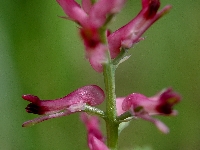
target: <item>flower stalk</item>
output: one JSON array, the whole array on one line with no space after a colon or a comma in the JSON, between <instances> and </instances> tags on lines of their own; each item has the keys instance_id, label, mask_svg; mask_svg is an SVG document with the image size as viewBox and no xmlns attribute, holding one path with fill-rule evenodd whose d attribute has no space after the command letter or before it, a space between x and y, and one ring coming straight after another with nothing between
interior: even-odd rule
<instances>
[{"instance_id":1,"label":"flower stalk","mask_svg":"<svg viewBox=\"0 0 200 150\"><path fill-rule=\"evenodd\" d=\"M117 149L118 137L118 128L119 124L116 121L116 116L117 118L116 111L116 102L115 85L115 66L112 64L109 53L108 55L109 59L108 63L105 63L103 66L103 71L105 87L106 105L106 109L107 119L105 120L106 122L107 140L107 145L111 150L115 150Z\"/></svg>"}]
</instances>

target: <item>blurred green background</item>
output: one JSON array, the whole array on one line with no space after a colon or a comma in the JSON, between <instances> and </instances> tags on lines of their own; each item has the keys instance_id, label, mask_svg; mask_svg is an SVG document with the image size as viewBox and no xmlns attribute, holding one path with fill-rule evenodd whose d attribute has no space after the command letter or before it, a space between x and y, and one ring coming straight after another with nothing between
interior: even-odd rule
<instances>
[{"instance_id":1,"label":"blurred green background","mask_svg":"<svg viewBox=\"0 0 200 150\"><path fill-rule=\"evenodd\" d=\"M21 126L24 121L29 120L37 116L25 112L25 108L28 103L21 98L21 95L30 93L38 96L42 99L52 99L61 97L82 86L90 84L96 84L104 88L103 79L102 74L96 73L90 66L84 55L83 45L77 33L77 25L71 21L67 21L58 17L65 15L55 0L36 0L32 1L22 0L0 0L0 114L0 150L78 150L87 149L86 140L86 133L84 125L79 121L79 114L75 114L67 117L49 120L31 127L23 128ZM170 13L154 24L144 35L146 39L135 46L130 52L133 56L118 68L116 78L116 90L117 96L124 96L133 92L139 92L149 96L153 95L165 87L173 87L177 92L181 93L183 100L176 108L180 114L176 117L160 117L160 119L168 125L170 129L169 135L164 135L157 130L151 123L140 120L132 121L131 125L122 132L119 144L120 150L133 148L138 146L151 148L153 150L198 150L200 146L200 91L200 22L199 18L200 14L199 8L200 4L199 0L184 0L180 1L168 0L161 0L162 7L167 4L171 4L173 8ZM120 15L119 13L111 26L112 30L119 28L133 18L139 11L141 7L140 0L129 0ZM102 120L103 125L102 130L106 130Z\"/></svg>"}]
</instances>

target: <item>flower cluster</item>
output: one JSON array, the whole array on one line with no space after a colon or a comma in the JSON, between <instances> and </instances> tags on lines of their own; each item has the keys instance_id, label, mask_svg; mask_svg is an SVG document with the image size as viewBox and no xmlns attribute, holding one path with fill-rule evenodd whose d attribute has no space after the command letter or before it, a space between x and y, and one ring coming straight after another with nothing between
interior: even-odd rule
<instances>
[{"instance_id":1,"label":"flower cluster","mask_svg":"<svg viewBox=\"0 0 200 150\"><path fill-rule=\"evenodd\" d=\"M125 0L109 0L109 2L106 0L100 0L93 4L91 0L82 0L82 8L76 1L72 0L57 0L57 1L63 9L66 14L68 17L67 18L74 21L80 25L80 34L84 42L86 54L86 56L89 60L92 66L96 71L101 72L102 72L102 63L106 62L107 60L106 53L107 47L105 41L103 40L101 35L107 33L107 31L103 29L104 27L107 23L109 17L107 16L109 15L111 16L120 11L125 2Z\"/></svg>"},{"instance_id":2,"label":"flower cluster","mask_svg":"<svg viewBox=\"0 0 200 150\"><path fill-rule=\"evenodd\" d=\"M160 7L160 0L142 0L142 9L136 17L127 24L122 27L114 32L113 33L109 33L110 30L107 29L107 25L113 16L121 10L126 1L124 0L109 0L109 2L106 0L100 0L93 4L91 0L82 0L82 8L78 3L73 0L57 0L60 5L68 17L66 18L74 21L80 25L80 34L84 42L86 52L86 56L89 60L92 67L98 72L103 72L102 64L107 62L107 57L106 51L109 50L112 59L116 58L119 54L121 48L129 49L136 43L143 39L141 36L153 23L170 10L171 6L169 5L165 6L162 10L158 12L158 8ZM102 35L106 35L107 39L102 39Z\"/></svg>"},{"instance_id":3,"label":"flower cluster","mask_svg":"<svg viewBox=\"0 0 200 150\"><path fill-rule=\"evenodd\" d=\"M164 90L152 97L147 97L139 93L133 93L125 97L120 97L116 98L114 78L116 69L119 64L127 58L123 53L132 47L141 40L143 40L142 35L153 23L170 10L171 6L169 5L165 6L162 10L158 11L160 4L160 0L142 0L142 8L138 15L128 23L114 32L110 32L108 26L115 14L119 12L125 4L126 0L82 0L80 5L74 0L57 0L67 16L66 19L71 20L78 24L80 37L82 38L85 47L86 57L95 71L100 72L104 72L105 93L98 85L90 85L79 88L66 96L65 97L53 100L40 100L39 97L32 95L22 95L23 99L30 102L26 108L26 112L37 114L43 116L24 122L22 126L25 127L50 119L69 115L77 112L81 112L81 119L85 125L87 130L88 147L92 150L103 150L116 149L119 132L120 125L136 118L140 118L144 120L152 122L161 132L168 133L169 130L167 126L159 120L152 117L153 115L173 116L177 114L173 107L176 104L180 102L181 96L170 88ZM110 131L105 138L99 128L99 121L97 117L89 116L84 112L88 112L99 116L106 121L107 131ZM106 112L94 107L100 104L104 101L106 101L106 105L111 107L106 107ZM114 138L112 135L108 135L113 133L112 131L117 131L118 133L114 133ZM107 145L105 143L107 138Z\"/></svg>"}]
</instances>

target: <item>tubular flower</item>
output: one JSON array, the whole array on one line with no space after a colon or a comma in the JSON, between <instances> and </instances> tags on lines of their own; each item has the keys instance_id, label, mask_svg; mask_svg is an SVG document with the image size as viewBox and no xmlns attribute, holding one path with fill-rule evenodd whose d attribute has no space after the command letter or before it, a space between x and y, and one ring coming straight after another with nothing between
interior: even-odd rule
<instances>
[{"instance_id":1,"label":"tubular flower","mask_svg":"<svg viewBox=\"0 0 200 150\"><path fill-rule=\"evenodd\" d=\"M170 10L171 6L169 5L165 6L162 10L158 12L158 10L160 6L160 1L158 0L142 0L142 9L136 17L127 24L122 27L114 32L110 35L108 37L109 48L111 56L111 58L115 58L120 52L120 48L123 48L128 49L141 40L142 40L141 35L156 21L162 16Z\"/></svg>"},{"instance_id":2,"label":"tubular flower","mask_svg":"<svg viewBox=\"0 0 200 150\"><path fill-rule=\"evenodd\" d=\"M74 91L66 96L65 97L54 100L40 100L37 96L31 95L23 95L22 98L27 101L32 102L31 103L27 105L26 110L28 113L32 113L40 115L44 115L44 116L37 118L28 121L23 123L23 127L35 124L43 121L46 120L59 117L68 115L77 112L79 112L85 109L85 105L87 104L93 106L101 104L104 100L105 96L103 90L99 87L95 85L91 85L89 86L85 86L78 89Z\"/></svg>"},{"instance_id":3,"label":"tubular flower","mask_svg":"<svg viewBox=\"0 0 200 150\"><path fill-rule=\"evenodd\" d=\"M95 3L93 4L91 0L82 0L82 7L74 0L57 0L57 1L63 9L66 14L69 17L67 18L76 22L80 25L80 35L84 41L86 57L88 58L91 65L94 69L94 70L98 72L102 72L103 71L102 66L103 63L107 62L107 58L106 51L109 49L105 46L105 42L102 40L102 36L106 35L106 31L104 31L101 29L104 25L106 22L109 15L112 15L120 11L123 6L125 2L125 0L110 0L109 2L106 0L99 0Z\"/></svg>"},{"instance_id":4,"label":"tubular flower","mask_svg":"<svg viewBox=\"0 0 200 150\"><path fill-rule=\"evenodd\" d=\"M181 100L181 99L180 95L176 93L171 89L169 88L170 89L166 89L154 96L149 98L141 94L137 93L135 93L131 94L124 98L124 99L121 106L123 111L130 111L130 112L133 116L138 117L151 122L155 124L159 130L163 132L163 133L167 133L168 131L168 127L160 121L156 119L151 117L151 115L163 115L167 116L172 115L176 115L176 111L171 108Z\"/></svg>"},{"instance_id":5,"label":"tubular flower","mask_svg":"<svg viewBox=\"0 0 200 150\"><path fill-rule=\"evenodd\" d=\"M91 150L108 150L107 146L104 144L105 140L99 128L99 120L98 118L94 116L90 116L85 113L81 113L81 119L85 125L87 129L88 145L88 146L90 149Z\"/></svg>"}]
</instances>

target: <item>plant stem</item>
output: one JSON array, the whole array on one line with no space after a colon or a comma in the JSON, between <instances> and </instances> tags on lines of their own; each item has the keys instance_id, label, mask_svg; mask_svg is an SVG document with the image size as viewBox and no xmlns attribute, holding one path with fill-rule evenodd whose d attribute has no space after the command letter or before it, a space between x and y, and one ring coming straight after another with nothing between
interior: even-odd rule
<instances>
[{"instance_id":1,"label":"plant stem","mask_svg":"<svg viewBox=\"0 0 200 150\"><path fill-rule=\"evenodd\" d=\"M112 63L110 57L109 58L109 62L103 65L104 71L103 71L105 87L106 101L106 114L107 116L106 121L107 139L107 145L110 150L117 150L118 138L118 128L119 124L116 120L116 103L115 86L115 67Z\"/></svg>"},{"instance_id":2,"label":"plant stem","mask_svg":"<svg viewBox=\"0 0 200 150\"><path fill-rule=\"evenodd\" d=\"M101 110L95 107L94 107L87 105L86 104L84 111L91 114L94 114L104 119L105 117L106 119L106 116L104 112L104 111Z\"/></svg>"}]
</instances>

